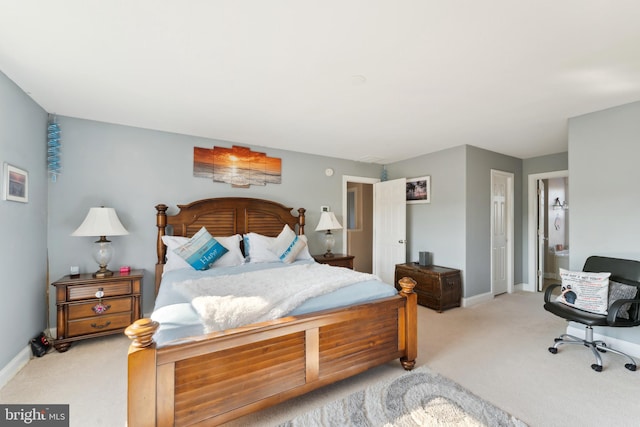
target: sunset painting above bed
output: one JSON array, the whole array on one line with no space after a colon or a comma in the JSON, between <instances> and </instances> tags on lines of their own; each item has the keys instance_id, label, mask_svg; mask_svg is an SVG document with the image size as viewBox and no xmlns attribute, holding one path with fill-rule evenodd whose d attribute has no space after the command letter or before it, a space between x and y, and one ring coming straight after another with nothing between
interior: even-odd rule
<instances>
[{"instance_id":1,"label":"sunset painting above bed","mask_svg":"<svg viewBox=\"0 0 640 427\"><path fill-rule=\"evenodd\" d=\"M194 147L194 177L200 177L209 178L216 182L230 183L234 187L247 188L251 185L281 184L281 158L267 157L265 153L251 151L248 147L232 146L233 148L215 147L211 149L198 147Z\"/></svg>"}]
</instances>

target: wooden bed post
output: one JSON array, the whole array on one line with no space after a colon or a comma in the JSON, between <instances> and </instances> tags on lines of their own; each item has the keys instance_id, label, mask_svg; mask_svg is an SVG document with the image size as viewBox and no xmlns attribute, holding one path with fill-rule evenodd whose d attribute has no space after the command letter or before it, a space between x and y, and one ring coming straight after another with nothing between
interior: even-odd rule
<instances>
[{"instance_id":1,"label":"wooden bed post","mask_svg":"<svg viewBox=\"0 0 640 427\"><path fill-rule=\"evenodd\" d=\"M303 235L304 233L305 219L305 215L306 209L304 208L299 208L298 211L299 214L298 219L299 230L298 233L299 235Z\"/></svg>"},{"instance_id":2,"label":"wooden bed post","mask_svg":"<svg viewBox=\"0 0 640 427\"><path fill-rule=\"evenodd\" d=\"M157 403L156 390L156 350L153 335L159 327L159 323L150 319L143 318L138 320L125 329L125 333L132 341L128 354L128 426L156 426Z\"/></svg>"},{"instance_id":3,"label":"wooden bed post","mask_svg":"<svg viewBox=\"0 0 640 427\"><path fill-rule=\"evenodd\" d=\"M169 206L162 204L160 204L155 207L157 211L156 219L158 231L157 236L157 253L158 257L155 272L155 293L157 296L166 258L166 247L161 239L166 233L167 217L166 212Z\"/></svg>"},{"instance_id":4,"label":"wooden bed post","mask_svg":"<svg viewBox=\"0 0 640 427\"><path fill-rule=\"evenodd\" d=\"M398 293L407 299L405 310L405 323L404 328L406 355L400 359L402 365L405 370L412 370L415 366L417 355L417 295L412 291L416 285L416 281L409 277L404 277L398 281L402 290Z\"/></svg>"}]
</instances>

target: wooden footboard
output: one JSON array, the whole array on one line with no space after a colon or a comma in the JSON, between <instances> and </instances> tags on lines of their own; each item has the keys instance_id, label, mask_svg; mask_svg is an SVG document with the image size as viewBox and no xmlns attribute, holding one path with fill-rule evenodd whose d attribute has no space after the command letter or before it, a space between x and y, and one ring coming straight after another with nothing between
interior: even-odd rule
<instances>
[{"instance_id":1,"label":"wooden footboard","mask_svg":"<svg viewBox=\"0 0 640 427\"><path fill-rule=\"evenodd\" d=\"M400 295L365 304L276 320L206 335L182 344L157 349L151 337L159 325L149 319L141 319L129 327L125 333L133 340L128 355L128 426L162 426L206 424L219 424L278 403L320 387L354 375L398 357L406 370L413 369L417 355L417 302L413 289L415 282L408 277L400 280L402 288Z\"/></svg>"}]
</instances>

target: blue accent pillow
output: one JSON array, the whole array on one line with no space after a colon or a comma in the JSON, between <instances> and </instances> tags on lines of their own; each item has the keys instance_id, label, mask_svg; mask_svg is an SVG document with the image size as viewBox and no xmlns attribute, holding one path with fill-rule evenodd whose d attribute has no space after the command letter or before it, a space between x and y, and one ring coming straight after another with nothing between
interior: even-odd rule
<instances>
[{"instance_id":1,"label":"blue accent pillow","mask_svg":"<svg viewBox=\"0 0 640 427\"><path fill-rule=\"evenodd\" d=\"M306 241L296 235L286 224L283 229L272 245L272 250L281 262L288 263L292 263L298 255L307 245Z\"/></svg>"},{"instance_id":2,"label":"blue accent pillow","mask_svg":"<svg viewBox=\"0 0 640 427\"><path fill-rule=\"evenodd\" d=\"M207 270L221 257L229 251L223 245L212 237L204 227L203 227L184 244L172 251L177 254L196 270Z\"/></svg>"}]
</instances>

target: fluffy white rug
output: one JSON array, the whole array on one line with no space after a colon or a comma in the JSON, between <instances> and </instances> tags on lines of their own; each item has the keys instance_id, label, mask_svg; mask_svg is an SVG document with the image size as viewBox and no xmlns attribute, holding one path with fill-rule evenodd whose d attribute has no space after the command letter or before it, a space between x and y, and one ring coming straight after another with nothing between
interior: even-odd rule
<instances>
[{"instance_id":1,"label":"fluffy white rug","mask_svg":"<svg viewBox=\"0 0 640 427\"><path fill-rule=\"evenodd\" d=\"M381 383L319 408L295 418L280 427L339 426L467 426L502 426L525 427L524 423L471 393L456 383L435 373L424 366L391 381Z\"/></svg>"}]
</instances>

